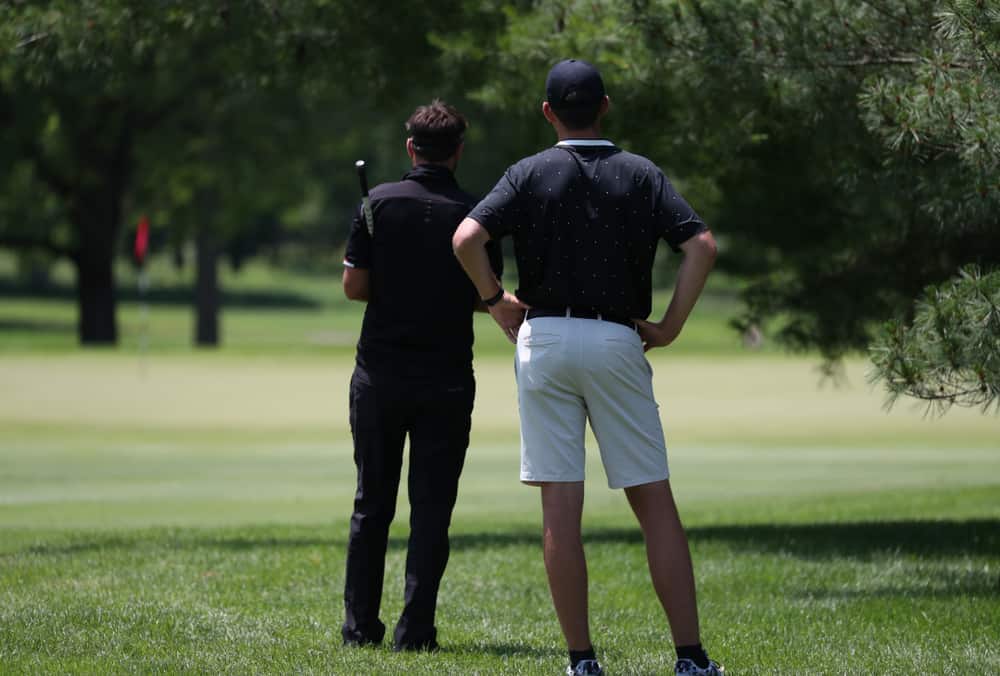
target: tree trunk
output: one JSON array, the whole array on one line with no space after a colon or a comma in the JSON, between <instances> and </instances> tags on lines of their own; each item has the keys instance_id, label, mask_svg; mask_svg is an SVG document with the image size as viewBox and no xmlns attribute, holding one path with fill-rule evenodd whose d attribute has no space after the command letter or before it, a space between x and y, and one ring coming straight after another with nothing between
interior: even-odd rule
<instances>
[{"instance_id":1,"label":"tree trunk","mask_svg":"<svg viewBox=\"0 0 1000 676\"><path fill-rule=\"evenodd\" d=\"M113 263L122 221L122 205L131 170L131 127L126 114L114 129L105 155L99 151L103 148L95 140L104 138L101 133L102 128L77 130L78 154L92 179L74 187L66 187L64 197L69 202L69 216L76 232L77 246L73 256L77 271L78 323L79 341L84 345L116 345L119 338L116 316L117 301Z\"/></svg>"},{"instance_id":2,"label":"tree trunk","mask_svg":"<svg viewBox=\"0 0 1000 676\"><path fill-rule=\"evenodd\" d=\"M81 252L76 258L78 313L78 335L80 343L84 345L113 345L117 343L118 335L116 317L116 297L111 250L98 255Z\"/></svg>"},{"instance_id":3,"label":"tree trunk","mask_svg":"<svg viewBox=\"0 0 1000 676\"><path fill-rule=\"evenodd\" d=\"M114 259L114 250L120 223L120 191L113 187L101 195L89 195L78 202L70 214L79 234L79 246L73 257L77 273L78 335L81 345L116 345L119 337L116 316L117 298L113 265Z\"/></svg>"},{"instance_id":4,"label":"tree trunk","mask_svg":"<svg viewBox=\"0 0 1000 676\"><path fill-rule=\"evenodd\" d=\"M218 283L218 269L219 247L215 237L209 232L209 228L203 226L198 229L196 240L196 278L195 299L196 321L195 344L199 346L208 346L213 347L219 345L219 328L220 294Z\"/></svg>"}]
</instances>

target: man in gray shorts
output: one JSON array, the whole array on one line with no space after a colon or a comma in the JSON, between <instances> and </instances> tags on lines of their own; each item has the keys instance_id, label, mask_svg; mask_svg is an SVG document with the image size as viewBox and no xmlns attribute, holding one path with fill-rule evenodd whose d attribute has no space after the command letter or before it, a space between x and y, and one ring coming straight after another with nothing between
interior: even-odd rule
<instances>
[{"instance_id":1,"label":"man in gray shorts","mask_svg":"<svg viewBox=\"0 0 1000 676\"><path fill-rule=\"evenodd\" d=\"M702 221L651 160L623 151L601 136L600 121L609 106L600 73L586 61L570 60L557 63L548 75L542 113L558 134L558 144L511 166L493 189L459 226L452 241L457 255L498 324L517 348L516 372L521 422L521 482L541 487L544 557L552 599L571 656L567 674L602 674L589 633L586 565L581 536L585 460L584 435L588 418L597 440L610 487L623 488L643 531L652 582L667 616L677 654L675 673L710 675L723 673L701 647L694 581L689 550L670 487L665 444L644 350L669 345L678 335L701 292L716 255L714 239ZM651 269L660 238L684 255L670 305L659 322L646 322L651 310ZM491 270L484 244L508 235L513 238L520 283L516 296L502 290Z\"/></svg>"}]
</instances>

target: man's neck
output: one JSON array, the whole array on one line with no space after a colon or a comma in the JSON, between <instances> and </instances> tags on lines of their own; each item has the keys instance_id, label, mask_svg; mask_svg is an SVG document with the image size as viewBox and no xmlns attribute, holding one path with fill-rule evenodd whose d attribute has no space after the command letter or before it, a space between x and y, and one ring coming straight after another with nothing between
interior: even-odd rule
<instances>
[{"instance_id":1,"label":"man's neck","mask_svg":"<svg viewBox=\"0 0 1000 676\"><path fill-rule=\"evenodd\" d=\"M421 158L414 158L411 163L413 169L419 166L430 166L441 167L447 169L453 173L455 172L458 163L453 158L443 161L436 161L434 162L425 160Z\"/></svg>"},{"instance_id":2,"label":"man's neck","mask_svg":"<svg viewBox=\"0 0 1000 676\"><path fill-rule=\"evenodd\" d=\"M579 130L569 130L561 127L556 129L557 133L558 141L570 140L597 139L604 139L599 126L595 126L587 129Z\"/></svg>"}]
</instances>

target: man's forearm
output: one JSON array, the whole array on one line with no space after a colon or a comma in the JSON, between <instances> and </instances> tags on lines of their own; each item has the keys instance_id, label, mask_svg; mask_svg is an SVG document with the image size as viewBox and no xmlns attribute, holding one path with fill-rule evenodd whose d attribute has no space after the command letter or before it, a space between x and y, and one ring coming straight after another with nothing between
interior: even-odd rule
<instances>
[{"instance_id":1,"label":"man's forearm","mask_svg":"<svg viewBox=\"0 0 1000 676\"><path fill-rule=\"evenodd\" d=\"M453 248L457 258L476 288L480 298L485 299L495 296L501 288L492 269L485 246L489 239L489 235L475 219L466 218L460 225L453 238Z\"/></svg>"},{"instance_id":2,"label":"man's forearm","mask_svg":"<svg viewBox=\"0 0 1000 676\"><path fill-rule=\"evenodd\" d=\"M490 239L490 235L480 223L467 217L460 225L453 237L453 249L460 263L474 284L481 299L497 299L489 304L488 311L507 337L512 343L516 342L519 328L523 322L527 306L509 292L505 292L493 272L485 246Z\"/></svg>"},{"instance_id":3,"label":"man's forearm","mask_svg":"<svg viewBox=\"0 0 1000 676\"><path fill-rule=\"evenodd\" d=\"M364 269L349 267L345 267L343 275L343 289L346 297L351 300L366 302L369 300L370 292L370 274L368 270Z\"/></svg>"},{"instance_id":4,"label":"man's forearm","mask_svg":"<svg viewBox=\"0 0 1000 676\"><path fill-rule=\"evenodd\" d=\"M683 246L684 257L679 267L675 288L669 305L660 324L671 340L679 335L687 319L701 294L709 273L714 265L716 254L716 247L711 234L706 231L698 236L696 240Z\"/></svg>"}]
</instances>

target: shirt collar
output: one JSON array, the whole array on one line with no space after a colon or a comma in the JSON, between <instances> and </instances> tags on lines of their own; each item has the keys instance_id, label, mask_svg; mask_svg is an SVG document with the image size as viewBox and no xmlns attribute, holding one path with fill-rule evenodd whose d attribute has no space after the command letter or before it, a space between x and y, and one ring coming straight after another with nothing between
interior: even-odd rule
<instances>
[{"instance_id":1,"label":"shirt collar","mask_svg":"<svg viewBox=\"0 0 1000 676\"><path fill-rule=\"evenodd\" d=\"M457 185L457 182L451 170L444 165L427 163L423 163L415 166L403 176L403 180L413 180L422 183L427 183L442 182L451 185Z\"/></svg>"},{"instance_id":2,"label":"shirt collar","mask_svg":"<svg viewBox=\"0 0 1000 676\"><path fill-rule=\"evenodd\" d=\"M568 147L574 146L579 147L595 147L599 146L606 147L614 147L614 144L610 140L604 139L565 139L560 141L556 144L557 146Z\"/></svg>"}]
</instances>

